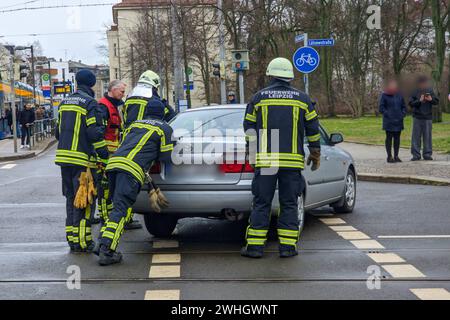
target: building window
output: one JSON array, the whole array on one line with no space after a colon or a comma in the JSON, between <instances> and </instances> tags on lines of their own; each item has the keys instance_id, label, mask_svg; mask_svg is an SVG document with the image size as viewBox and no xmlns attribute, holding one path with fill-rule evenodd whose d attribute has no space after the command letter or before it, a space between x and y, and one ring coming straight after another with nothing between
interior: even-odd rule
<instances>
[{"instance_id":1,"label":"building window","mask_svg":"<svg viewBox=\"0 0 450 320\"><path fill-rule=\"evenodd\" d=\"M118 44L114 43L114 56L117 57L117 45Z\"/></svg>"},{"instance_id":2,"label":"building window","mask_svg":"<svg viewBox=\"0 0 450 320\"><path fill-rule=\"evenodd\" d=\"M115 75L115 79L119 79L118 68L116 68L114 69Z\"/></svg>"}]
</instances>

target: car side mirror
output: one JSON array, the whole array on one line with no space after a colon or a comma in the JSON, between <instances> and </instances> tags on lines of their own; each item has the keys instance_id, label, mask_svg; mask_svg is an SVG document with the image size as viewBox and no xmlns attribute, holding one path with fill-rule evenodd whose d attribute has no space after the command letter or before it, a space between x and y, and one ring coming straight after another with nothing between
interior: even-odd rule
<instances>
[{"instance_id":1,"label":"car side mirror","mask_svg":"<svg viewBox=\"0 0 450 320\"><path fill-rule=\"evenodd\" d=\"M341 143L344 142L344 138L342 134L340 133L332 133L330 136L330 140L331 144L336 145Z\"/></svg>"}]
</instances>

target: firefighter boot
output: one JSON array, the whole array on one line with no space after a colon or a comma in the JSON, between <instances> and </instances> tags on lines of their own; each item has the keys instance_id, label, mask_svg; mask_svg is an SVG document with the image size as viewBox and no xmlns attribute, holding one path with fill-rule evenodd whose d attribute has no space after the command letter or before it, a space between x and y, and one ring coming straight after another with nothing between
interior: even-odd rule
<instances>
[{"instance_id":1,"label":"firefighter boot","mask_svg":"<svg viewBox=\"0 0 450 320\"><path fill-rule=\"evenodd\" d=\"M248 246L241 248L241 256L249 258L258 259L262 258L264 254L264 252L262 248L253 248Z\"/></svg>"},{"instance_id":2,"label":"firefighter boot","mask_svg":"<svg viewBox=\"0 0 450 320\"><path fill-rule=\"evenodd\" d=\"M122 255L120 252L116 252L109 249L103 245L100 246L99 261L99 265L102 266L106 266L116 264L121 262L122 260Z\"/></svg>"}]
</instances>

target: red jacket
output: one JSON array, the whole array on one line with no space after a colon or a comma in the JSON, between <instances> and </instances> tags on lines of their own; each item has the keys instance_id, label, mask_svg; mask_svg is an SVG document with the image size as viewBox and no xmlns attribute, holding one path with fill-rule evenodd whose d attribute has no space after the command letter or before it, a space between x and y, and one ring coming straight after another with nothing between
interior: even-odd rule
<instances>
[{"instance_id":1,"label":"red jacket","mask_svg":"<svg viewBox=\"0 0 450 320\"><path fill-rule=\"evenodd\" d=\"M116 106L114 106L112 102L105 97L104 97L99 100L99 104L105 105L107 108L109 116L105 132L105 140L107 144L108 151L113 154L117 149L119 145L120 139L120 131L122 127L122 121L118 110Z\"/></svg>"}]
</instances>

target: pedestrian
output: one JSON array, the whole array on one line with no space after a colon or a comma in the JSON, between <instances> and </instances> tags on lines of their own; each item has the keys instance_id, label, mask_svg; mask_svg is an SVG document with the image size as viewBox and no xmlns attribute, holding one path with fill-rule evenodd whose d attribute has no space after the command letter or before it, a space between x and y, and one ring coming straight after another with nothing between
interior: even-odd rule
<instances>
[{"instance_id":1,"label":"pedestrian","mask_svg":"<svg viewBox=\"0 0 450 320\"><path fill-rule=\"evenodd\" d=\"M35 107L36 112L35 110L35 116L36 120L42 120L44 117L44 111L41 106L37 105Z\"/></svg>"},{"instance_id":2,"label":"pedestrian","mask_svg":"<svg viewBox=\"0 0 450 320\"><path fill-rule=\"evenodd\" d=\"M127 129L135 120L142 120L145 113L145 108L151 108L155 101L163 102L165 106L165 113L164 120L169 121L175 117L176 113L169 105L166 100L161 99L158 92L161 82L159 75L152 71L148 70L142 74L138 81L137 86L132 90L125 103L123 112L124 120L124 128Z\"/></svg>"},{"instance_id":3,"label":"pedestrian","mask_svg":"<svg viewBox=\"0 0 450 320\"><path fill-rule=\"evenodd\" d=\"M386 133L386 138L385 143L387 155L387 163L403 162L399 157L400 143L401 133L404 129L404 119L407 113L405 101L399 90L398 81L392 79L388 81L387 80L384 91L381 95L379 106L379 111L383 116L383 129ZM392 153L392 145L394 148L394 153Z\"/></svg>"},{"instance_id":4,"label":"pedestrian","mask_svg":"<svg viewBox=\"0 0 450 320\"><path fill-rule=\"evenodd\" d=\"M122 119L119 112L119 108L124 105L123 99L125 95L126 88L126 84L119 80L113 80L108 87L108 91L99 101L99 107L102 109L103 121L105 128L104 138L110 155L116 151L120 142L120 137L123 127ZM112 203L110 198L107 178L104 172L99 172L97 179L98 181L97 185L98 191L98 205L100 213L100 221L103 225L107 219L112 208Z\"/></svg>"},{"instance_id":5,"label":"pedestrian","mask_svg":"<svg viewBox=\"0 0 450 320\"><path fill-rule=\"evenodd\" d=\"M312 171L319 169L321 148L318 116L308 95L292 87L290 82L294 80L294 71L292 63L288 59L278 58L269 63L266 74L270 77L271 81L269 86L255 94L247 107L244 123L244 129L249 140L255 148L250 146L249 150L256 150L256 155L249 154L256 159L255 167L256 169L252 187L254 198L252 211L246 235L247 244L241 251L241 255L250 258L259 258L263 256L270 224L272 202L278 183L280 208L280 214L278 218L278 229L280 257L286 258L298 255L297 244L299 237L298 201L305 188L302 172L304 168L304 137L308 140L310 152L307 164L313 163Z\"/></svg>"},{"instance_id":6,"label":"pedestrian","mask_svg":"<svg viewBox=\"0 0 450 320\"><path fill-rule=\"evenodd\" d=\"M413 117L412 144L411 150L412 156L412 161L420 161L423 155L424 160L429 161L433 160L432 156L433 152L432 145L432 131L433 107L439 104L439 99L435 94L429 83L427 76L420 76L417 80L417 88L411 96L409 103L413 111ZM423 151L422 148L422 141L423 143Z\"/></svg>"},{"instance_id":7,"label":"pedestrian","mask_svg":"<svg viewBox=\"0 0 450 320\"><path fill-rule=\"evenodd\" d=\"M147 108L144 116L145 120L137 120L127 129L126 134L117 151L112 155L106 168L113 202L113 209L102 231L99 249L99 264L103 266L119 263L122 259L122 254L116 250L125 225L131 214L130 209L135 202L148 172L154 161L170 161L173 148L172 137L172 128L163 120L165 113L165 106L161 101L154 102L151 108Z\"/></svg>"},{"instance_id":8,"label":"pedestrian","mask_svg":"<svg viewBox=\"0 0 450 320\"><path fill-rule=\"evenodd\" d=\"M12 135L13 133L13 115L11 109L7 108L6 111L5 117L7 121L7 125L9 129L10 134Z\"/></svg>"},{"instance_id":9,"label":"pedestrian","mask_svg":"<svg viewBox=\"0 0 450 320\"><path fill-rule=\"evenodd\" d=\"M79 194L86 200L83 190L86 186L84 178L89 176L91 164L94 158L99 167L106 167L108 157L109 157L103 135L102 121L98 104L94 98L95 94L92 88L96 83L96 77L91 71L83 69L76 73L77 91L63 99L58 109L59 111L58 123L56 127L56 137L58 141L55 163L61 167L63 194L66 198L66 236L71 252L77 253L84 252L90 253L96 248L91 233L91 202L87 201L74 203ZM93 187L89 184L89 190Z\"/></svg>"},{"instance_id":10,"label":"pedestrian","mask_svg":"<svg viewBox=\"0 0 450 320\"><path fill-rule=\"evenodd\" d=\"M237 104L236 95L234 91L230 91L228 94L227 99L227 104Z\"/></svg>"},{"instance_id":11,"label":"pedestrian","mask_svg":"<svg viewBox=\"0 0 450 320\"><path fill-rule=\"evenodd\" d=\"M31 127L33 124L35 120L35 113L32 108L34 107L31 103L27 103L24 107L26 108L19 112L18 120L21 127L21 144L20 149L29 148L30 148L30 135Z\"/></svg>"}]
</instances>

